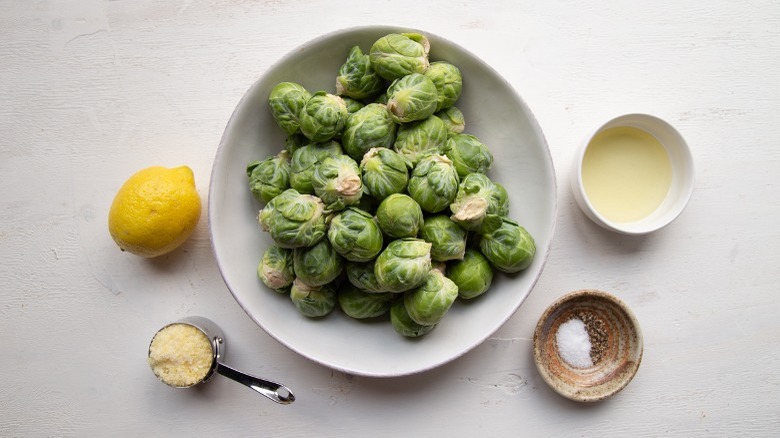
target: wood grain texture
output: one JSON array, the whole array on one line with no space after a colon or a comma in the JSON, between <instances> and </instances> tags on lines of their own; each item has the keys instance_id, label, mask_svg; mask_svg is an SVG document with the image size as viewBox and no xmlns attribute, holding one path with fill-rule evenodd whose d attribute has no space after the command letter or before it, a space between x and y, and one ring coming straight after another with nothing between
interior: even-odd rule
<instances>
[{"instance_id":1,"label":"wood grain texture","mask_svg":"<svg viewBox=\"0 0 780 438\"><path fill-rule=\"evenodd\" d=\"M530 436L773 436L780 430L780 306L776 292L780 269L780 200L780 123L780 8L775 1L548 2L518 1L459 2L395 0L391 2L232 0L162 2L147 0L39 0L0 2L0 258L0 331L8 348L0 363L7 376L0 388L0 436L398 436L505 436L519 433ZM206 201L211 163L225 125L235 105L252 82L285 53L320 34L362 24L392 24L430 31L456 42L488 62L518 90L535 113L548 140L558 176L559 208L555 241L540 282L516 315L486 342L454 362L424 374L395 379L371 379L345 375L309 362L277 343L246 317L224 286L211 253L205 214L192 239L178 251L151 262L120 253L107 234L106 217L113 194L130 174L151 164L191 166L201 195ZM617 236L592 225L575 205L569 189L568 171L574 150L587 132L613 115L647 111L677 126L693 150L697 181L692 201L678 221L646 238ZM644 331L645 353L638 375L624 391L601 403L585 406L561 398L544 385L532 363L530 338L539 315L560 295L586 286L611 291L632 307ZM298 397L292 406L277 406L224 378L187 392L159 385L145 363L145 352L154 331L175 318L201 313L219 322L229 337L229 362L235 366L288 384Z\"/></svg>"}]
</instances>

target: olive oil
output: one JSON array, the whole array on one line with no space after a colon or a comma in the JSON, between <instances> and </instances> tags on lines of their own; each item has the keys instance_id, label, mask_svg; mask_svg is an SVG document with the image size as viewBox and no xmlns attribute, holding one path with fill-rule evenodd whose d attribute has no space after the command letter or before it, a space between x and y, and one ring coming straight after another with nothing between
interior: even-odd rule
<instances>
[{"instance_id":1,"label":"olive oil","mask_svg":"<svg viewBox=\"0 0 780 438\"><path fill-rule=\"evenodd\" d=\"M652 135L638 128L621 126L607 129L594 136L584 154L582 165L582 179L586 196L595 209L605 218L614 222L631 222L640 220L650 215L662 204L670 189L672 180L672 170L671 161L663 145Z\"/></svg>"}]
</instances>

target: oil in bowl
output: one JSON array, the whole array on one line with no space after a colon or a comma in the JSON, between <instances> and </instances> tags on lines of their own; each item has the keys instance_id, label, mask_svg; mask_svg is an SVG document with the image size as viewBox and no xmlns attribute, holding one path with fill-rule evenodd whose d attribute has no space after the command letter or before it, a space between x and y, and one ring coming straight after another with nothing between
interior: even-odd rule
<instances>
[{"instance_id":1,"label":"oil in bowl","mask_svg":"<svg viewBox=\"0 0 780 438\"><path fill-rule=\"evenodd\" d=\"M658 118L642 114L631 114L616 118L603 125L585 140L575 161L572 183L576 200L587 216L604 228L628 234L642 234L656 230L668 224L679 215L687 203L693 188L693 167L690 152L684 140L672 126Z\"/></svg>"}]
</instances>

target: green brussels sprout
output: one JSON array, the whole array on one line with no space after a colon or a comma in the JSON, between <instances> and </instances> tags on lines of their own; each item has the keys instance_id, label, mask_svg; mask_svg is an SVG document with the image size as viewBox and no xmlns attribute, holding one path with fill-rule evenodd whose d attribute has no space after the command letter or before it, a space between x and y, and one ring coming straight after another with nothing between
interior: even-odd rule
<instances>
[{"instance_id":1,"label":"green brussels sprout","mask_svg":"<svg viewBox=\"0 0 780 438\"><path fill-rule=\"evenodd\" d=\"M513 221L504 218L500 226L494 230L479 236L479 247L481 252L497 270L507 273L515 273L527 268L533 260L536 248L534 240L527 230Z\"/></svg>"},{"instance_id":2,"label":"green brussels sprout","mask_svg":"<svg viewBox=\"0 0 780 438\"><path fill-rule=\"evenodd\" d=\"M290 156L286 150L282 150L279 154L267 158L261 161L254 161L249 163L247 167L247 173L249 181L249 187L252 194L257 201L262 203L266 203L289 188Z\"/></svg>"},{"instance_id":3,"label":"green brussels sprout","mask_svg":"<svg viewBox=\"0 0 780 438\"><path fill-rule=\"evenodd\" d=\"M328 239L336 252L349 261L364 262L372 260L381 252L383 245L383 238L382 233L374 217L370 214L357 208L350 207L332 217L328 233Z\"/></svg>"},{"instance_id":4,"label":"green brussels sprout","mask_svg":"<svg viewBox=\"0 0 780 438\"><path fill-rule=\"evenodd\" d=\"M363 185L364 192L360 199L360 201L355 207L373 215L375 212L379 204L378 200L367 193L367 189L364 181L364 187Z\"/></svg>"},{"instance_id":5,"label":"green brussels sprout","mask_svg":"<svg viewBox=\"0 0 780 438\"><path fill-rule=\"evenodd\" d=\"M404 194L396 193L390 195L382 201L377 209L376 216L378 222L381 230L389 236L395 238L416 237L423 224L424 219L421 207L412 198Z\"/></svg>"},{"instance_id":6,"label":"green brussels sprout","mask_svg":"<svg viewBox=\"0 0 780 438\"><path fill-rule=\"evenodd\" d=\"M290 186L295 189L300 193L309 194L314 194L315 192L311 181L314 171L325 158L339 156L343 154L341 145L335 141L329 141L321 144L313 143L300 147L292 154L289 174Z\"/></svg>"},{"instance_id":7,"label":"green brussels sprout","mask_svg":"<svg viewBox=\"0 0 780 438\"><path fill-rule=\"evenodd\" d=\"M390 116L395 122L400 124L428 118L435 112L438 100L436 87L432 80L426 76L418 73L413 73L394 81L388 88L387 92L388 96L387 109Z\"/></svg>"},{"instance_id":8,"label":"green brussels sprout","mask_svg":"<svg viewBox=\"0 0 780 438\"><path fill-rule=\"evenodd\" d=\"M423 74L430 78L434 83L437 89L438 100L436 112L446 108L452 107L461 95L462 87L462 76L460 70L453 64L443 61L431 62L429 67Z\"/></svg>"},{"instance_id":9,"label":"green brussels sprout","mask_svg":"<svg viewBox=\"0 0 780 438\"><path fill-rule=\"evenodd\" d=\"M502 185L494 181L490 195L490 201L488 207L487 213L503 217L508 215L509 211L509 197L507 192L503 185Z\"/></svg>"},{"instance_id":10,"label":"green brussels sprout","mask_svg":"<svg viewBox=\"0 0 780 438\"><path fill-rule=\"evenodd\" d=\"M291 158L296 150L311 143L309 139L299 132L295 134L289 135L285 138L284 143L284 148L288 153Z\"/></svg>"},{"instance_id":11,"label":"green brussels sprout","mask_svg":"<svg viewBox=\"0 0 780 438\"><path fill-rule=\"evenodd\" d=\"M459 180L457 172L452 163L446 156L434 154L422 158L412 172L408 186L408 194L420 205L421 209L429 213L437 213L447 208L454 200L458 192Z\"/></svg>"},{"instance_id":12,"label":"green brussels sprout","mask_svg":"<svg viewBox=\"0 0 780 438\"><path fill-rule=\"evenodd\" d=\"M388 101L389 96L388 96L387 92L383 92L378 95L371 103L376 103L386 105Z\"/></svg>"},{"instance_id":13,"label":"green brussels sprout","mask_svg":"<svg viewBox=\"0 0 780 438\"><path fill-rule=\"evenodd\" d=\"M301 281L311 286L320 286L332 282L342 273L344 265L344 261L340 255L334 250L328 239L323 239L311 247L295 248L293 254L293 265L296 278Z\"/></svg>"},{"instance_id":14,"label":"green brussels sprout","mask_svg":"<svg viewBox=\"0 0 780 438\"><path fill-rule=\"evenodd\" d=\"M367 99L372 98L384 90L385 84L385 80L372 68L369 55L364 55L358 45L350 49L347 59L344 64L340 67L336 81L336 94L349 97L355 99Z\"/></svg>"},{"instance_id":15,"label":"green brussels sprout","mask_svg":"<svg viewBox=\"0 0 780 438\"><path fill-rule=\"evenodd\" d=\"M366 105L363 102L349 97L342 96L342 100L344 101L347 108L348 116L358 111Z\"/></svg>"},{"instance_id":16,"label":"green brussels sprout","mask_svg":"<svg viewBox=\"0 0 780 438\"><path fill-rule=\"evenodd\" d=\"M409 170L410 164L399 154L391 149L383 148L373 148L368 150L364 156L360 164L361 173L365 191L373 197L380 201L394 193L401 193L406 189L409 178Z\"/></svg>"},{"instance_id":17,"label":"green brussels sprout","mask_svg":"<svg viewBox=\"0 0 780 438\"><path fill-rule=\"evenodd\" d=\"M429 326L420 325L411 318L405 306L403 299L397 299L392 303L390 311L390 317L391 323L395 331L399 334L406 337L419 337L431 332L436 327L435 325Z\"/></svg>"},{"instance_id":18,"label":"green brussels sprout","mask_svg":"<svg viewBox=\"0 0 780 438\"><path fill-rule=\"evenodd\" d=\"M448 157L452 160L459 175L462 178L471 173L487 173L493 162L493 157L487 146L480 141L475 136L468 134L455 134L450 137L453 139L452 146L446 153Z\"/></svg>"},{"instance_id":19,"label":"green brussels sprout","mask_svg":"<svg viewBox=\"0 0 780 438\"><path fill-rule=\"evenodd\" d=\"M357 161L361 161L368 149L379 147L389 148L393 146L396 138L397 126L388 113L385 105L377 103L370 103L347 118L342 138L342 144L346 153Z\"/></svg>"},{"instance_id":20,"label":"green brussels sprout","mask_svg":"<svg viewBox=\"0 0 780 438\"><path fill-rule=\"evenodd\" d=\"M291 250L282 248L277 245L271 245L265 252L257 268L257 274L259 278L266 286L279 292L286 292L291 285L295 277L293 266L293 251Z\"/></svg>"},{"instance_id":21,"label":"green brussels sprout","mask_svg":"<svg viewBox=\"0 0 780 438\"><path fill-rule=\"evenodd\" d=\"M372 293L387 292L379 283L375 274L375 263L376 259L366 262L350 262L348 261L345 268L349 282L356 287L368 293Z\"/></svg>"},{"instance_id":22,"label":"green brussels sprout","mask_svg":"<svg viewBox=\"0 0 780 438\"><path fill-rule=\"evenodd\" d=\"M450 133L443 121L439 118L435 116L431 116L423 120L402 125L398 129L395 141L393 145L394 149L403 156L414 166L415 166L421 157L427 154L433 153L444 154L450 145L449 135Z\"/></svg>"},{"instance_id":23,"label":"green brussels sprout","mask_svg":"<svg viewBox=\"0 0 780 438\"><path fill-rule=\"evenodd\" d=\"M296 278L290 290L290 298L299 312L306 317L315 318L324 316L328 314L335 308L337 301L337 292L336 285L332 283L321 286L312 286L308 285Z\"/></svg>"},{"instance_id":24,"label":"green brussels sprout","mask_svg":"<svg viewBox=\"0 0 780 438\"><path fill-rule=\"evenodd\" d=\"M441 110L433 114L441 119L450 133L457 134L462 133L465 128L465 119L461 110L453 106Z\"/></svg>"},{"instance_id":25,"label":"green brussels sprout","mask_svg":"<svg viewBox=\"0 0 780 438\"><path fill-rule=\"evenodd\" d=\"M466 250L467 238L467 232L445 215L434 215L426 218L423 226L420 232L420 238L432 244L431 251L432 260L437 261L458 260L463 258Z\"/></svg>"},{"instance_id":26,"label":"green brussels sprout","mask_svg":"<svg viewBox=\"0 0 780 438\"><path fill-rule=\"evenodd\" d=\"M412 73L423 73L429 67L428 53L430 49L430 44L425 36L415 33L405 33L397 34L393 33L385 36L376 41L369 50L369 58L372 68L382 77L389 80L397 79Z\"/></svg>"},{"instance_id":27,"label":"green brussels sprout","mask_svg":"<svg viewBox=\"0 0 780 438\"><path fill-rule=\"evenodd\" d=\"M363 193L359 167L353 159L345 155L339 155L332 157L327 157L315 168L311 181L315 194L319 196L329 210L334 211L339 211L350 205L356 205Z\"/></svg>"},{"instance_id":28,"label":"green brussels sprout","mask_svg":"<svg viewBox=\"0 0 780 438\"><path fill-rule=\"evenodd\" d=\"M446 262L440 261L432 261L432 269L433 269L437 270L443 274L446 274Z\"/></svg>"},{"instance_id":29,"label":"green brussels sprout","mask_svg":"<svg viewBox=\"0 0 780 438\"><path fill-rule=\"evenodd\" d=\"M341 97L322 91L318 91L311 96L302 109L300 113L300 128L302 133L308 138L315 142L323 142L331 139L341 132L343 128L348 115L348 111L345 102Z\"/></svg>"},{"instance_id":30,"label":"green brussels sprout","mask_svg":"<svg viewBox=\"0 0 780 438\"><path fill-rule=\"evenodd\" d=\"M460 183L457 195L450 207L452 214L451 219L467 230L481 232L485 231L485 227L491 227L500 225L499 219L508 214L508 196L503 186L497 184L484 174L480 173L474 173L466 176ZM486 218L490 218L486 223Z\"/></svg>"},{"instance_id":31,"label":"green brussels sprout","mask_svg":"<svg viewBox=\"0 0 780 438\"><path fill-rule=\"evenodd\" d=\"M349 316L356 319L362 319L379 317L385 314L389 311L391 306L397 295L392 293L370 293L362 290L349 283L341 286L338 292L338 302L342 311Z\"/></svg>"},{"instance_id":32,"label":"green brussels sprout","mask_svg":"<svg viewBox=\"0 0 780 438\"><path fill-rule=\"evenodd\" d=\"M413 321L421 325L430 326L439 323L444 316L448 311L458 296L458 287L453 281L446 277L439 270L431 269L427 274L422 284L415 289L405 292L403 299L405 307Z\"/></svg>"},{"instance_id":33,"label":"green brussels sprout","mask_svg":"<svg viewBox=\"0 0 780 438\"><path fill-rule=\"evenodd\" d=\"M273 87L269 96L268 103L273 117L279 127L285 132L290 135L300 132L300 120L301 112L311 95L304 87L299 84L291 82L282 82Z\"/></svg>"},{"instance_id":34,"label":"green brussels sprout","mask_svg":"<svg viewBox=\"0 0 780 438\"><path fill-rule=\"evenodd\" d=\"M383 290L398 293L413 289L422 283L426 276L427 272L431 270L431 258L430 254L431 244L420 239L405 238L390 242L377 258L375 262L374 271L378 283Z\"/></svg>"},{"instance_id":35,"label":"green brussels sprout","mask_svg":"<svg viewBox=\"0 0 780 438\"><path fill-rule=\"evenodd\" d=\"M258 220L263 230L268 232L277 245L284 248L295 248L312 246L326 236L327 226L325 211L325 206L321 200L315 196L300 193L291 188L271 200L258 214Z\"/></svg>"},{"instance_id":36,"label":"green brussels sprout","mask_svg":"<svg viewBox=\"0 0 780 438\"><path fill-rule=\"evenodd\" d=\"M489 261L478 250L471 248L467 248L462 260L453 261L448 264L446 271L446 275L457 285L459 297L463 299L472 299L483 294L490 288L494 274Z\"/></svg>"}]
</instances>

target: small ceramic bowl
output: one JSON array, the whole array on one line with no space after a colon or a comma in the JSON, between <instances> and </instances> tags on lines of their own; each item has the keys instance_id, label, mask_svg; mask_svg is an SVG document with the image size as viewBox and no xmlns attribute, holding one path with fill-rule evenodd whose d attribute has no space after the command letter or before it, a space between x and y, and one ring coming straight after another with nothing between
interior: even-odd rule
<instances>
[{"instance_id":1,"label":"small ceramic bowl","mask_svg":"<svg viewBox=\"0 0 780 438\"><path fill-rule=\"evenodd\" d=\"M533 343L535 364L543 379L554 391L571 400L583 402L592 402L602 400L622 390L634 377L640 364L643 351L643 337L638 323L632 312L622 301L610 294L602 291L587 289L570 293L557 300L544 312L535 329ZM584 352L572 350L572 341L582 341L576 337L578 323L583 336L589 339L590 349ZM572 353L581 353L573 355L578 361L572 360ZM572 331L571 322L576 323Z\"/></svg>"},{"instance_id":2,"label":"small ceramic bowl","mask_svg":"<svg viewBox=\"0 0 780 438\"><path fill-rule=\"evenodd\" d=\"M687 205L694 187L694 169L692 156L686 141L672 125L657 117L645 114L627 114L612 119L592 131L582 142L573 161L571 176L571 184L576 202L587 216L597 224L609 230L625 234L638 235L650 233L667 225L677 218ZM661 204L651 213L639 219L626 221L619 221L612 219L597 209L589 198L583 183L583 159L596 136L611 128L637 128L656 138L664 148L671 164L671 184Z\"/></svg>"}]
</instances>

